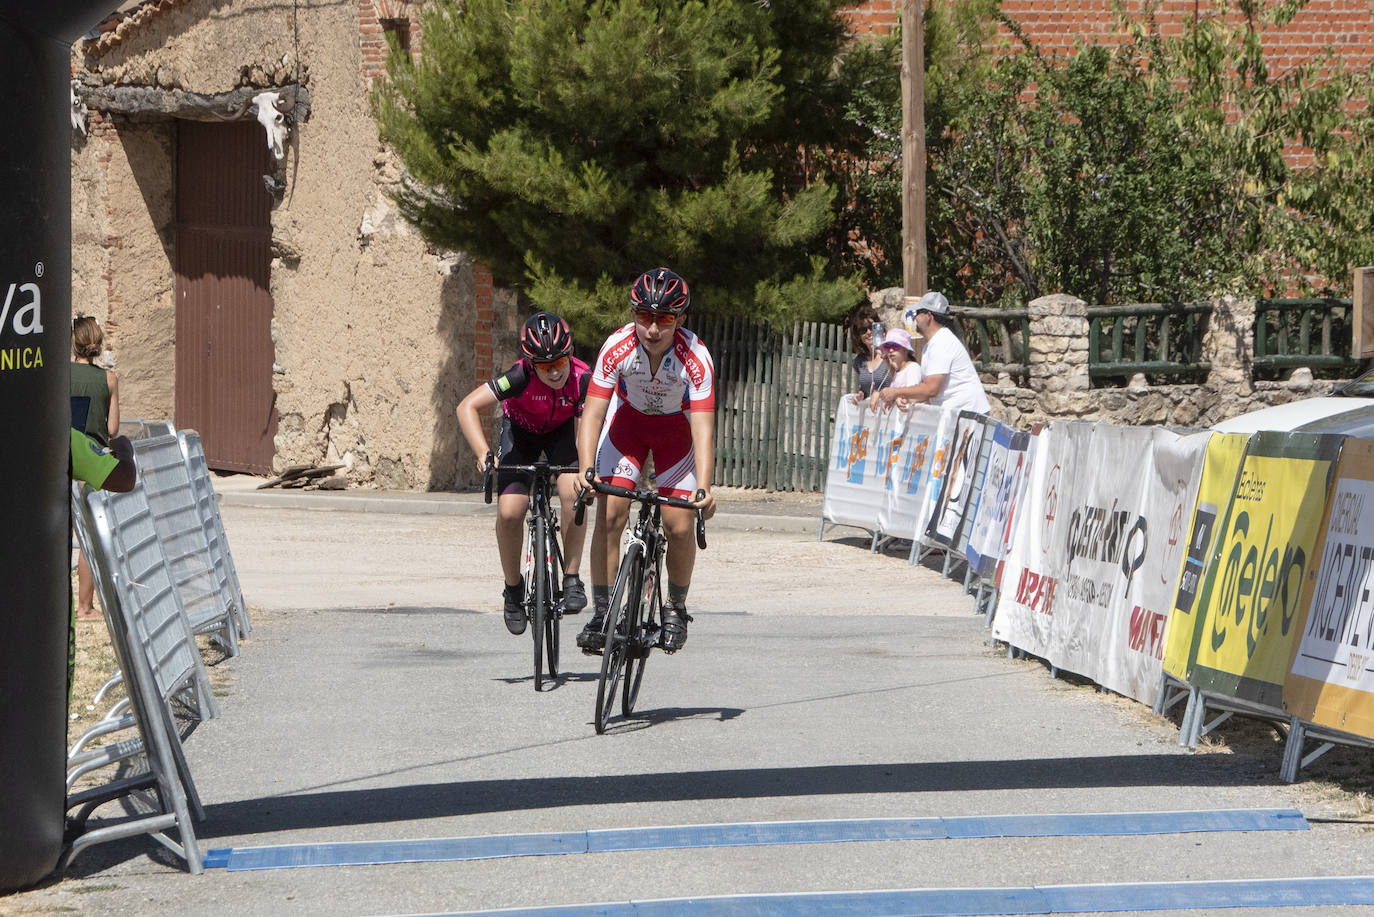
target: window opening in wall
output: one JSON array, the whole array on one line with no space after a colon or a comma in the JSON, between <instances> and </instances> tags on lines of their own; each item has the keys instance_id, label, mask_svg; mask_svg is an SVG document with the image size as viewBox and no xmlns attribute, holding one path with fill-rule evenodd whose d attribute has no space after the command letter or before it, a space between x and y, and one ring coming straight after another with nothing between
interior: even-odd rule
<instances>
[{"instance_id":1,"label":"window opening in wall","mask_svg":"<svg viewBox=\"0 0 1374 917\"><path fill-rule=\"evenodd\" d=\"M396 45L407 58L411 58L410 25L409 19L405 17L399 18L385 18L380 21L385 35L394 37Z\"/></svg>"}]
</instances>

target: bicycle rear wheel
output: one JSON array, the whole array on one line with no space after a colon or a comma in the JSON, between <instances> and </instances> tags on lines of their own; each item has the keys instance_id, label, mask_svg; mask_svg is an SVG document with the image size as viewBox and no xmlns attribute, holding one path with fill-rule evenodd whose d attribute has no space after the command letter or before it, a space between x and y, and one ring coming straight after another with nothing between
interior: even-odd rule
<instances>
[{"instance_id":1,"label":"bicycle rear wheel","mask_svg":"<svg viewBox=\"0 0 1374 917\"><path fill-rule=\"evenodd\" d=\"M631 715L636 702L644 671L651 649L646 643L648 623L656 617L659 599L657 571L645 560L642 564L636 591L637 599L633 626L629 630L636 635L633 650L627 659L622 698L622 714L627 717Z\"/></svg>"},{"instance_id":2,"label":"bicycle rear wheel","mask_svg":"<svg viewBox=\"0 0 1374 917\"><path fill-rule=\"evenodd\" d=\"M548 605L550 597L548 577L547 532L545 518L537 515L534 522L533 541L533 605L531 617L531 630L533 637L534 663L534 687L536 691L542 690L544 671L544 651L546 639L545 629L550 617Z\"/></svg>"},{"instance_id":3,"label":"bicycle rear wheel","mask_svg":"<svg viewBox=\"0 0 1374 917\"><path fill-rule=\"evenodd\" d=\"M632 542L621 561L607 613L605 644L603 649L601 670L598 683L595 725L597 734L603 734L615 702L617 689L622 677L637 624L637 615L631 618L630 611L637 611L636 594L632 581L641 559L643 549L641 544Z\"/></svg>"}]
</instances>

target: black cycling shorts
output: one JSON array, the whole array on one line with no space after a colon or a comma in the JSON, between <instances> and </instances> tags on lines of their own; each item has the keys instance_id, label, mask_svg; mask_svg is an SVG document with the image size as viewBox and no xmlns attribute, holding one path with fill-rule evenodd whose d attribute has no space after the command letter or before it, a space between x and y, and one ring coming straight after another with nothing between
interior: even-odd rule
<instances>
[{"instance_id":1,"label":"black cycling shorts","mask_svg":"<svg viewBox=\"0 0 1374 917\"><path fill-rule=\"evenodd\" d=\"M505 465L533 464L544 454L552 465L576 466L578 459L575 431L576 421L571 419L548 433L536 434L514 424L508 418L504 418L499 440L497 479L497 492L501 494L511 493L528 494L530 487L529 474L506 471Z\"/></svg>"}]
</instances>

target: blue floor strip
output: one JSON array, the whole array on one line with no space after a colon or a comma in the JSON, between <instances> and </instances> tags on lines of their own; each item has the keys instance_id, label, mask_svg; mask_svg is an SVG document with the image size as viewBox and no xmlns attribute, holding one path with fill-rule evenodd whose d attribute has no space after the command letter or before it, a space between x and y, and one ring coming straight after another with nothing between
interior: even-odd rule
<instances>
[{"instance_id":1,"label":"blue floor strip","mask_svg":"<svg viewBox=\"0 0 1374 917\"><path fill-rule=\"evenodd\" d=\"M667 917L834 917L838 915L910 915L914 917L980 917L984 915L1065 914L1098 912L1295 906L1349 906L1374 904L1374 876L1356 876L997 888L895 890L722 896L483 911L469 911L424 917Z\"/></svg>"},{"instance_id":2,"label":"blue floor strip","mask_svg":"<svg viewBox=\"0 0 1374 917\"><path fill-rule=\"evenodd\" d=\"M704 847L778 845L874 841L1022 837L1136 835L1231 831L1305 830L1309 825L1299 811L1291 809L1243 809L1203 811L863 819L718 824L454 838L302 844L212 849L204 856L204 868L224 868L230 871L451 861L527 856Z\"/></svg>"}]
</instances>

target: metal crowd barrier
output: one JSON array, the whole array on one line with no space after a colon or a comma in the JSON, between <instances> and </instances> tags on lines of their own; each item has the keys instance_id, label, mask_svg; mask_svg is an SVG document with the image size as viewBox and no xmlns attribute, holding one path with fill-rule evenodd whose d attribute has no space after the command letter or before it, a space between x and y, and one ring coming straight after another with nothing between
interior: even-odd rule
<instances>
[{"instance_id":1,"label":"metal crowd barrier","mask_svg":"<svg viewBox=\"0 0 1374 917\"><path fill-rule=\"evenodd\" d=\"M89 559L119 670L97 693L96 703L112 685L122 683L127 693L71 746L68 756L68 830L59 872L80 852L91 845L147 833L184 859L190 872L200 874L203 866L192 820L205 817L183 751L179 722L204 720L219 714L194 635L205 632L232 655L249 629L247 611L198 435L193 430L173 434L167 421L138 421L120 428L134 440L138 477L134 490L121 494L92 491L78 483L72 489L72 518L79 545ZM84 776L112 767L114 776L91 789L72 794L70 789ZM96 828L86 824L105 804L124 800L124 813L100 818Z\"/></svg>"}]
</instances>

